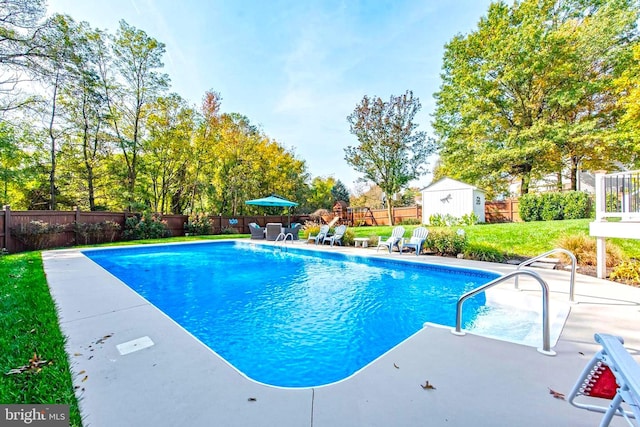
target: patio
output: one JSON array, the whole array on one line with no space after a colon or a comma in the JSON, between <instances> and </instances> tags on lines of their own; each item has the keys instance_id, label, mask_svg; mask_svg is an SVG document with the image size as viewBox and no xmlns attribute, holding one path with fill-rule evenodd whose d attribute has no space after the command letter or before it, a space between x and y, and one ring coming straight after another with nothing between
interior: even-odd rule
<instances>
[{"instance_id":1,"label":"patio","mask_svg":"<svg viewBox=\"0 0 640 427\"><path fill-rule=\"evenodd\" d=\"M592 426L599 423L601 415L578 409L550 395L550 389L567 394L587 362L599 348L592 339L596 331L624 336L625 346L640 361L640 334L636 331L640 320L640 289L577 274L576 300L555 350L556 357L543 356L533 348L468 334L464 337L453 336L448 329L429 325L351 377L331 385L306 389L283 389L258 384L245 377L149 303L75 249L43 252L45 272L60 313L62 331L68 338L67 344L85 425L98 426L184 426L384 426L451 425L531 426L550 425ZM402 257L405 261L437 263L487 269L503 273L514 270L513 266L434 257ZM568 300L568 271L537 270L551 286L551 302ZM149 336L154 345L123 355L116 346ZM373 250L309 245L309 249L397 257ZM536 294L538 286L524 278L519 283L524 292ZM614 419L612 426L626 425L623 419ZM427 381L436 389L421 388ZM295 247L308 248L298 242Z\"/></svg>"}]
</instances>

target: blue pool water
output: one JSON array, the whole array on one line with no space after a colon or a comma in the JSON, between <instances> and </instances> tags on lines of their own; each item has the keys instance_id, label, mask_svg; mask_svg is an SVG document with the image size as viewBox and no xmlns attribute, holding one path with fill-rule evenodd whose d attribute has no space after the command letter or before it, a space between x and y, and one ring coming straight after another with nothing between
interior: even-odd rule
<instances>
[{"instance_id":1,"label":"blue pool water","mask_svg":"<svg viewBox=\"0 0 640 427\"><path fill-rule=\"evenodd\" d=\"M430 265L419 265L398 261L289 248L285 251L275 247L235 242L213 242L201 244L185 244L83 251L85 255L117 277L173 319L247 376L266 384L289 387L303 387L327 384L347 377L420 330L426 321L454 327L456 301L461 294L497 277L495 273ZM463 322L469 325L484 305L484 293L465 302Z\"/></svg>"}]
</instances>

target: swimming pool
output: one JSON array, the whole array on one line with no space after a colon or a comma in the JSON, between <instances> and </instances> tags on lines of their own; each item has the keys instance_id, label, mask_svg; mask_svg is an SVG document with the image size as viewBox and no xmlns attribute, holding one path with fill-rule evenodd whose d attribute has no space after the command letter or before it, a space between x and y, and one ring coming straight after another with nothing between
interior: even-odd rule
<instances>
[{"instance_id":1,"label":"swimming pool","mask_svg":"<svg viewBox=\"0 0 640 427\"><path fill-rule=\"evenodd\" d=\"M276 247L240 242L212 242L202 243L82 251L85 255L113 274L157 307L248 377L266 384L289 387L306 387L327 384L346 378L421 329L425 322L454 326L455 304L461 294L495 278L497 274L485 271L408 263L398 260L350 256L334 252L318 252L288 247L285 252ZM483 311L484 294L465 302L463 322L467 324L474 321L476 313Z\"/></svg>"}]
</instances>

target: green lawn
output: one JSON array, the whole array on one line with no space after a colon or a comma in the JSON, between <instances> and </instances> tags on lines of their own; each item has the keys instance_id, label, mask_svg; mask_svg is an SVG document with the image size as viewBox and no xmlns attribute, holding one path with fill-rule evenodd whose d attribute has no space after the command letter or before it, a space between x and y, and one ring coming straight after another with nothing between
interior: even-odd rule
<instances>
[{"instance_id":1,"label":"green lawn","mask_svg":"<svg viewBox=\"0 0 640 427\"><path fill-rule=\"evenodd\" d=\"M74 394L67 356L64 347L64 339L59 327L56 310L47 285L43 270L40 252L28 252L21 254L0 256L0 345L1 350L0 355L0 403L63 404L70 405L70 426L82 426L76 398ZM9 373L13 370L22 371L19 373Z\"/></svg>"},{"instance_id":2,"label":"green lawn","mask_svg":"<svg viewBox=\"0 0 640 427\"><path fill-rule=\"evenodd\" d=\"M582 234L588 236L590 219L580 219L578 220L549 221L491 224L480 224L463 228L467 234L469 244L486 244L494 247L502 253L522 257L532 257L557 247L557 240L564 235ZM630 239L609 239L620 247L627 257L640 258L640 240ZM391 232L392 226L373 226L353 228L356 237L389 236ZM412 231L418 225L405 225L405 237L409 237Z\"/></svg>"}]
</instances>

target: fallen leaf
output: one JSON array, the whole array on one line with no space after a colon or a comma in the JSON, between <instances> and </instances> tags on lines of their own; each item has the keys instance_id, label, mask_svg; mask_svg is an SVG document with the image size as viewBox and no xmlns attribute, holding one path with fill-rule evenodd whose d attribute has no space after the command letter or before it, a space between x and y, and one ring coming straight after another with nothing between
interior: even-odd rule
<instances>
[{"instance_id":1,"label":"fallen leaf","mask_svg":"<svg viewBox=\"0 0 640 427\"><path fill-rule=\"evenodd\" d=\"M78 375L81 375L85 373L87 371L83 370L79 372Z\"/></svg>"},{"instance_id":2,"label":"fallen leaf","mask_svg":"<svg viewBox=\"0 0 640 427\"><path fill-rule=\"evenodd\" d=\"M395 363L392 365L397 369L399 369L399 366Z\"/></svg>"},{"instance_id":3,"label":"fallen leaf","mask_svg":"<svg viewBox=\"0 0 640 427\"><path fill-rule=\"evenodd\" d=\"M426 390L429 389L435 390L436 388L432 385L430 384L428 380L427 380L425 384L426 385L421 385L422 388Z\"/></svg>"},{"instance_id":4,"label":"fallen leaf","mask_svg":"<svg viewBox=\"0 0 640 427\"><path fill-rule=\"evenodd\" d=\"M96 344L100 344L104 343L105 340L113 336L113 334L109 334L102 337L102 338L97 340L96 343Z\"/></svg>"},{"instance_id":5,"label":"fallen leaf","mask_svg":"<svg viewBox=\"0 0 640 427\"><path fill-rule=\"evenodd\" d=\"M558 399L565 400L565 395L550 388L549 387L549 392L554 398Z\"/></svg>"},{"instance_id":6,"label":"fallen leaf","mask_svg":"<svg viewBox=\"0 0 640 427\"><path fill-rule=\"evenodd\" d=\"M82 353L74 353L74 356L82 356Z\"/></svg>"},{"instance_id":7,"label":"fallen leaf","mask_svg":"<svg viewBox=\"0 0 640 427\"><path fill-rule=\"evenodd\" d=\"M80 381L84 382L88 379L88 375L84 375L86 376Z\"/></svg>"},{"instance_id":8,"label":"fallen leaf","mask_svg":"<svg viewBox=\"0 0 640 427\"><path fill-rule=\"evenodd\" d=\"M253 402L257 401L258 400L254 397L250 397L249 396L248 401Z\"/></svg>"},{"instance_id":9,"label":"fallen leaf","mask_svg":"<svg viewBox=\"0 0 640 427\"><path fill-rule=\"evenodd\" d=\"M583 352L579 351L578 353L583 356L585 355Z\"/></svg>"}]
</instances>

